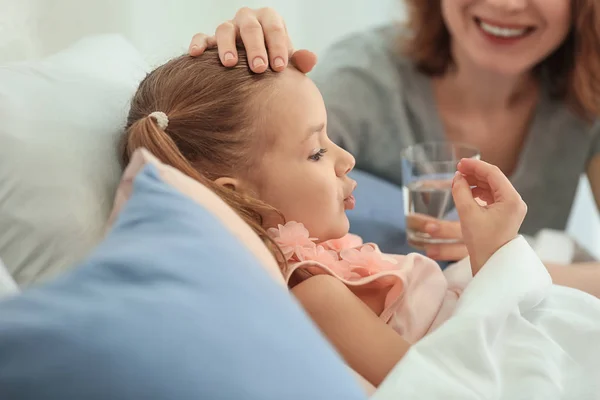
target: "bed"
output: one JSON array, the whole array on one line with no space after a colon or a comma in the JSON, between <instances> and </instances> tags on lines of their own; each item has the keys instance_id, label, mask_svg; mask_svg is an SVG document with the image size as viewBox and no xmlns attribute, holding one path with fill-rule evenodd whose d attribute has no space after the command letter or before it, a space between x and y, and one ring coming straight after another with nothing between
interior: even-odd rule
<instances>
[{"instance_id":1,"label":"bed","mask_svg":"<svg viewBox=\"0 0 600 400\"><path fill-rule=\"evenodd\" d=\"M134 195L112 228L106 226L121 177L114 149L131 94L150 66L133 45L120 35L89 36L63 50L39 60L14 63L0 67L0 208L11 212L0 212L0 255L9 274L0 272L4 298L0 304L0 398L49 398L308 399L366 399L367 393L277 279L260 249L228 216L219 215L218 202L197 202L183 189L166 181L155 164L145 162L136 174ZM508 248L520 257L514 265L529 270L528 278L507 292L505 305L494 303L483 282L472 289L478 298L466 304L458 320L413 349L372 397L378 399L453 397L458 398L503 398L519 388L501 385L507 355L491 351L491 334L518 320L541 303L550 285L533 252L521 239ZM351 214L353 229L367 240L379 242L386 251L405 252L399 190L362 172L355 173L365 193L378 191L391 201L374 203ZM572 373L559 374L545 369L534 351L522 368L534 368L543 377L554 377L582 399L591 398L598 367L590 357L583 372L570 363ZM462 369L443 369L444 362L458 364L465 341L481 347ZM508 264L504 255L492 261L494 272ZM536 381L520 382L525 393L534 393ZM500 283L502 275L489 274L486 280ZM473 320L483 308L491 317ZM560 351L546 343L550 357ZM597 325L591 324L590 333L598 332ZM188 224L191 215L198 224ZM582 373L575 383L573 373ZM574 392L583 386L587 392Z\"/></svg>"}]
</instances>

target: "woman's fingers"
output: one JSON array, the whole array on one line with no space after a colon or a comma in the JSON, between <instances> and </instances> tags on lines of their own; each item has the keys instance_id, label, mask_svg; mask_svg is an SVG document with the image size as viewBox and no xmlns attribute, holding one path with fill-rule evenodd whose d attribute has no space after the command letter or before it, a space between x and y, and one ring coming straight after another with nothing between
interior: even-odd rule
<instances>
[{"instance_id":1,"label":"woman's fingers","mask_svg":"<svg viewBox=\"0 0 600 400\"><path fill-rule=\"evenodd\" d=\"M256 73L261 73L267 70L268 64L268 59L263 28L258 19L258 13L254 10L244 7L237 12L233 22L238 30L242 41L246 50L249 65L251 70Z\"/></svg>"},{"instance_id":2,"label":"woman's fingers","mask_svg":"<svg viewBox=\"0 0 600 400\"><path fill-rule=\"evenodd\" d=\"M410 230L421 232L425 232L425 225L432 223L436 223L439 221L432 217L422 214L415 213L411 213L406 216L406 220L407 226Z\"/></svg>"},{"instance_id":3,"label":"woman's fingers","mask_svg":"<svg viewBox=\"0 0 600 400\"><path fill-rule=\"evenodd\" d=\"M457 261L462 259L468 256L468 251L465 245L461 243L454 244L428 244L424 245L424 249L427 257L440 261Z\"/></svg>"},{"instance_id":4,"label":"woman's fingers","mask_svg":"<svg viewBox=\"0 0 600 400\"><path fill-rule=\"evenodd\" d=\"M426 223L423 227L423 232L424 232L435 238L446 239L462 239L462 236L460 222L456 221L447 221L434 219L431 221Z\"/></svg>"},{"instance_id":5,"label":"woman's fingers","mask_svg":"<svg viewBox=\"0 0 600 400\"><path fill-rule=\"evenodd\" d=\"M219 54L220 59L223 65L228 67L232 67L236 65L238 61L238 55L236 47L236 38L238 34L236 24L232 21L227 21L217 26L215 39Z\"/></svg>"},{"instance_id":6,"label":"woman's fingers","mask_svg":"<svg viewBox=\"0 0 600 400\"><path fill-rule=\"evenodd\" d=\"M301 72L305 74L309 72L313 69L317 62L317 58L316 54L310 51L306 50L299 50L294 52L290 60L295 67Z\"/></svg>"},{"instance_id":7,"label":"woman's fingers","mask_svg":"<svg viewBox=\"0 0 600 400\"><path fill-rule=\"evenodd\" d=\"M189 47L189 54L193 56L199 56L208 48L217 46L222 64L229 67L235 66L239 60L237 47L241 42L245 49L250 69L256 73L261 73L267 70L270 66L273 71L283 71L291 61L302 73L310 72L316 63L316 55L308 51L295 52L284 20L276 11L271 8L251 9L245 6L237 12L233 20L224 22L218 26L214 37L200 33L194 36Z\"/></svg>"},{"instance_id":8,"label":"woman's fingers","mask_svg":"<svg viewBox=\"0 0 600 400\"><path fill-rule=\"evenodd\" d=\"M191 56L198 56L202 54L207 48L213 47L216 43L214 36L210 36L202 33L197 33L199 34L194 35L190 43L188 51Z\"/></svg>"},{"instance_id":9,"label":"woman's fingers","mask_svg":"<svg viewBox=\"0 0 600 400\"><path fill-rule=\"evenodd\" d=\"M426 233L436 238L451 239L461 239L462 237L461 229L459 221L453 221L441 220L422 214L410 214L407 218L407 225L409 229L420 232Z\"/></svg>"},{"instance_id":10,"label":"woman's fingers","mask_svg":"<svg viewBox=\"0 0 600 400\"><path fill-rule=\"evenodd\" d=\"M286 68L289 61L289 57L293 51L284 21L275 11L269 8L259 10L258 20L262 27L265 42L267 47L269 60L268 61L272 69L276 71L280 71Z\"/></svg>"}]
</instances>

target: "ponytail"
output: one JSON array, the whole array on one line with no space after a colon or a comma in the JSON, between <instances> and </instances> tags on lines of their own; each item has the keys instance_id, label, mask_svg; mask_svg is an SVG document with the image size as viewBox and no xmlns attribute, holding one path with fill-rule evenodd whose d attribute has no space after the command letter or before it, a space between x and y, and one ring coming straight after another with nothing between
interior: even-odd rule
<instances>
[{"instance_id":1,"label":"ponytail","mask_svg":"<svg viewBox=\"0 0 600 400\"><path fill-rule=\"evenodd\" d=\"M168 164L203 184L207 185L208 180L197 171L192 166L182 155L172 138L166 134L164 130L160 129L153 117L147 116L134 122L128 129L121 147L121 158L127 165L131 156L136 149L142 147L146 149L163 163Z\"/></svg>"},{"instance_id":2,"label":"ponytail","mask_svg":"<svg viewBox=\"0 0 600 400\"><path fill-rule=\"evenodd\" d=\"M285 259L281 250L275 242L267 233L263 226L263 213L274 212L280 216L283 222L285 222L283 215L271 206L242 192L235 191L217 184L200 173L181 152L172 137L166 133L162 126L167 127L162 120L151 114L132 123L127 129L120 146L120 155L125 167L129 162L131 156L136 149L142 147L146 149L162 162L173 167L207 187L214 192L234 210L255 231L278 261L285 267Z\"/></svg>"}]
</instances>

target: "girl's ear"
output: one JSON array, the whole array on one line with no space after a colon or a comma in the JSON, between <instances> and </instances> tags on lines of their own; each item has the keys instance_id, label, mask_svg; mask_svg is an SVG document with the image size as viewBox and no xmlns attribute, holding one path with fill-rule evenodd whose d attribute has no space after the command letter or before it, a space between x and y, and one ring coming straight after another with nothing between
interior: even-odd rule
<instances>
[{"instance_id":1,"label":"girl's ear","mask_svg":"<svg viewBox=\"0 0 600 400\"><path fill-rule=\"evenodd\" d=\"M241 191L242 187L241 181L235 178L227 177L218 177L214 182L218 185L229 189L235 191Z\"/></svg>"}]
</instances>

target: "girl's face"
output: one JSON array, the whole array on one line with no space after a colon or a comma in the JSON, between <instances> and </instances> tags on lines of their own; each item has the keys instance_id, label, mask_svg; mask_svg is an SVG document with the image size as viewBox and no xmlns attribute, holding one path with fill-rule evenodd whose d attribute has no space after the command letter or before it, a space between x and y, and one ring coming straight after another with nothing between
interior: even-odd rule
<instances>
[{"instance_id":1,"label":"girl's face","mask_svg":"<svg viewBox=\"0 0 600 400\"><path fill-rule=\"evenodd\" d=\"M355 161L353 156L333 143L327 136L327 118L326 111L320 92L309 78L294 69L286 69L274 81L274 87L266 103L268 114L265 119L268 129L263 133L270 136L272 142L260 163L256 181L248 184L259 199L278 209L288 221L295 221L303 223L312 236L322 241L341 237L348 232L349 224L345 210L354 208L354 200L352 193L357 184L346 175L354 168Z\"/></svg>"},{"instance_id":2,"label":"girl's face","mask_svg":"<svg viewBox=\"0 0 600 400\"><path fill-rule=\"evenodd\" d=\"M466 61L478 67L504 75L519 75L530 70L558 48L566 38L571 28L571 12L572 0L441 0L443 18L452 36L454 56L459 64Z\"/></svg>"}]
</instances>

